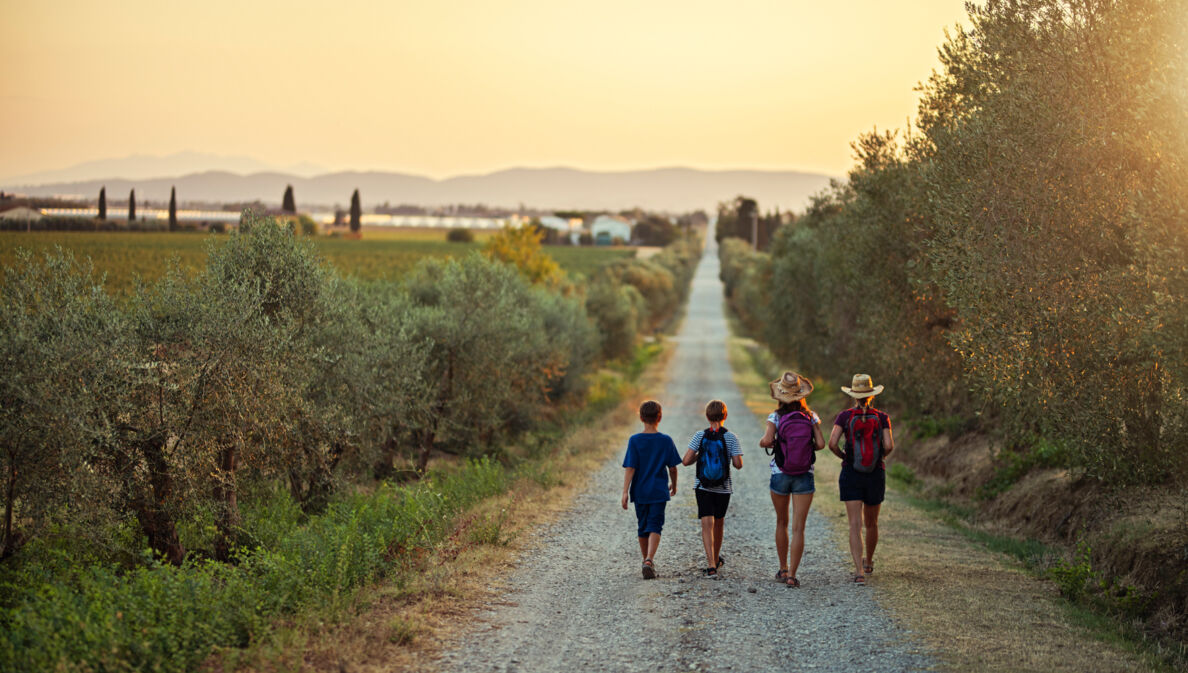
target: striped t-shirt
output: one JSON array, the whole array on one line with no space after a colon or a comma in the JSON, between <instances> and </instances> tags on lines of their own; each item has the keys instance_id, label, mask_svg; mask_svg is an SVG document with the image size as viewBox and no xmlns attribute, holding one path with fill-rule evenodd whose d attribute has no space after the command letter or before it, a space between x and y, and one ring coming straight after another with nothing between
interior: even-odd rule
<instances>
[{"instance_id":1,"label":"striped t-shirt","mask_svg":"<svg viewBox=\"0 0 1188 673\"><path fill-rule=\"evenodd\" d=\"M727 477L723 484L715 487L701 487L699 479L695 478L694 489L700 489L707 492L732 494L732 475ZM743 455L737 437L731 432L727 430L724 434L724 439L729 457L739 456ZM693 436L689 443L688 448L696 453L700 453L701 442L705 432L704 430L699 430Z\"/></svg>"}]
</instances>

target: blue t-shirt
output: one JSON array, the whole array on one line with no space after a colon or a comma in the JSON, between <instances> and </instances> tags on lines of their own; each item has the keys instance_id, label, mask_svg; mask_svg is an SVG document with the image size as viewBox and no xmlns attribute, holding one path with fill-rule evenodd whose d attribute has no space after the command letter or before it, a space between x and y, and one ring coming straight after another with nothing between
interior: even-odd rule
<instances>
[{"instance_id":1,"label":"blue t-shirt","mask_svg":"<svg viewBox=\"0 0 1188 673\"><path fill-rule=\"evenodd\" d=\"M665 434L657 433L637 433L629 439L623 464L623 468L634 468L635 472L630 487L630 497L633 502L640 504L667 502L670 498L667 468L682 464L682 460L671 437Z\"/></svg>"}]
</instances>

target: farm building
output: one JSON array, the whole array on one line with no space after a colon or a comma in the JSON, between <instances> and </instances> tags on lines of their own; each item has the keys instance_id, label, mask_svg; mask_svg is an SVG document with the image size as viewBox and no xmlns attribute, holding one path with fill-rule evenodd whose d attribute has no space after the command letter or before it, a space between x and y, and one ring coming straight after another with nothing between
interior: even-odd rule
<instances>
[{"instance_id":1,"label":"farm building","mask_svg":"<svg viewBox=\"0 0 1188 673\"><path fill-rule=\"evenodd\" d=\"M611 215L599 215L591 225L591 233L597 245L610 245L616 242L625 243L630 242L633 223L627 218Z\"/></svg>"},{"instance_id":2,"label":"farm building","mask_svg":"<svg viewBox=\"0 0 1188 673\"><path fill-rule=\"evenodd\" d=\"M0 211L0 219L8 221L28 222L41 220L43 216L40 210L26 206L21 205L8 208Z\"/></svg>"},{"instance_id":3,"label":"farm building","mask_svg":"<svg viewBox=\"0 0 1188 673\"><path fill-rule=\"evenodd\" d=\"M544 216L539 218L539 222L542 227L556 232L556 237L567 239L570 244L577 244L579 240L582 229L582 222L581 218L577 218L567 219L555 216Z\"/></svg>"}]
</instances>

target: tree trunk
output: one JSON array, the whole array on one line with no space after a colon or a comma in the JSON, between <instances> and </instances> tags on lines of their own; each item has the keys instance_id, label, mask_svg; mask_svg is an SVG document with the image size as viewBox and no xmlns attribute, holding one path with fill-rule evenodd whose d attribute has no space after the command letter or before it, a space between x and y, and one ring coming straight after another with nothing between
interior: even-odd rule
<instances>
[{"instance_id":1,"label":"tree trunk","mask_svg":"<svg viewBox=\"0 0 1188 673\"><path fill-rule=\"evenodd\" d=\"M417 472L423 475L427 469L427 465L433 446L435 439L435 429L431 427L423 431L421 439L421 445L417 462Z\"/></svg>"},{"instance_id":2,"label":"tree trunk","mask_svg":"<svg viewBox=\"0 0 1188 673\"><path fill-rule=\"evenodd\" d=\"M3 544L0 550L0 559L7 558L15 552L16 546L12 530L13 511L15 502L15 496L17 477L17 469L15 461L10 458L10 468L6 488L4 517Z\"/></svg>"},{"instance_id":3,"label":"tree trunk","mask_svg":"<svg viewBox=\"0 0 1188 673\"><path fill-rule=\"evenodd\" d=\"M221 507L216 524L218 531L218 536L215 542L215 559L224 563L230 560L234 532L240 522L237 503L236 471L237 461L237 446L233 443L221 449L219 459L219 479L215 488L215 498Z\"/></svg>"},{"instance_id":4,"label":"tree trunk","mask_svg":"<svg viewBox=\"0 0 1188 673\"><path fill-rule=\"evenodd\" d=\"M454 355L452 351L448 354L446 371L442 375L443 382L439 390L434 416L428 427L423 431L420 451L417 462L417 471L423 476L426 470L431 451L436 437L436 428L438 421L444 412L452 390L452 384L454 364Z\"/></svg>"},{"instance_id":5,"label":"tree trunk","mask_svg":"<svg viewBox=\"0 0 1188 673\"><path fill-rule=\"evenodd\" d=\"M171 564L180 565L184 559L186 552L179 539L175 522L165 505L173 495L173 481L164 455L165 435L161 433L138 442L140 451L148 466L150 494L141 493L131 499L130 506L134 511L151 548Z\"/></svg>"},{"instance_id":6,"label":"tree trunk","mask_svg":"<svg viewBox=\"0 0 1188 673\"><path fill-rule=\"evenodd\" d=\"M390 478L395 474L394 465L395 459L398 452L399 444L396 438L399 431L399 425L392 429L390 434L381 447L381 454L380 458L373 467L373 472L375 479L380 480Z\"/></svg>"}]
</instances>

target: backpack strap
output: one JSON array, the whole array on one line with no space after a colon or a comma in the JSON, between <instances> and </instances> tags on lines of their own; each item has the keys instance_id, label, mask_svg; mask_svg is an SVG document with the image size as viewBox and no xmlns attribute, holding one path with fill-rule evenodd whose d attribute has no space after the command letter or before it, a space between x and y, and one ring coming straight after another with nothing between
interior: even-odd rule
<instances>
[{"instance_id":1,"label":"backpack strap","mask_svg":"<svg viewBox=\"0 0 1188 673\"><path fill-rule=\"evenodd\" d=\"M702 436L699 441L698 448L698 455L702 454L704 451L704 446L707 439L713 432L712 428L707 428L702 431Z\"/></svg>"}]
</instances>

